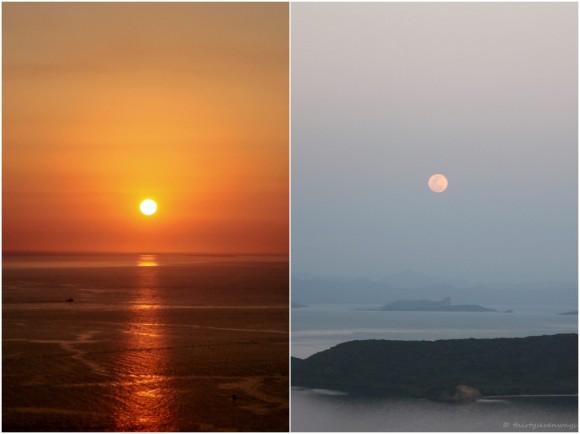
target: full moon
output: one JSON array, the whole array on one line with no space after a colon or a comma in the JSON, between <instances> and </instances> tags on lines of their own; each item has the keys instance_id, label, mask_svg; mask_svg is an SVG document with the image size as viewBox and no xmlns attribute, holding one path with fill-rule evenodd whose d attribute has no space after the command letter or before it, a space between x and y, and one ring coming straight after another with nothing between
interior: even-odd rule
<instances>
[{"instance_id":1,"label":"full moon","mask_svg":"<svg viewBox=\"0 0 580 434\"><path fill-rule=\"evenodd\" d=\"M434 192L439 193L443 192L447 189L448 185L448 181L446 177L442 174L434 174L429 178L428 183L429 188Z\"/></svg>"},{"instance_id":2,"label":"full moon","mask_svg":"<svg viewBox=\"0 0 580 434\"><path fill-rule=\"evenodd\" d=\"M157 205L156 202L150 199L146 199L141 202L140 207L141 212L146 215L151 215L155 213L157 209Z\"/></svg>"}]
</instances>

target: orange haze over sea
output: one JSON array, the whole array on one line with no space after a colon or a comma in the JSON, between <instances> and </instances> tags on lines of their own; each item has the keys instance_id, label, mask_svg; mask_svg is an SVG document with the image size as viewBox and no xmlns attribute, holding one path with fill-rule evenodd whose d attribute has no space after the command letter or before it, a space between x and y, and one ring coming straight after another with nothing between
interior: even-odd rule
<instances>
[{"instance_id":1,"label":"orange haze over sea","mask_svg":"<svg viewBox=\"0 0 580 434\"><path fill-rule=\"evenodd\" d=\"M288 248L288 4L278 3L164 3L9 3L3 5L3 249L23 251L133 251L286 253ZM149 218L139 212L139 203L147 197L156 200L158 212Z\"/></svg>"}]
</instances>

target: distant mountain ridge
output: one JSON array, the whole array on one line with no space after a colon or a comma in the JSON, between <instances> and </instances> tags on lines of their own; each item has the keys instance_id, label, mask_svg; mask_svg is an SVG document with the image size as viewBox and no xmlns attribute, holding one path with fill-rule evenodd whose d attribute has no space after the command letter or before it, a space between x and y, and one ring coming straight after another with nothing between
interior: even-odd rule
<instances>
[{"instance_id":1,"label":"distant mountain ridge","mask_svg":"<svg viewBox=\"0 0 580 434\"><path fill-rule=\"evenodd\" d=\"M360 279L346 279L314 277L292 277L292 298L307 304L368 304L383 305L387 299L438 299L450 297L460 304L473 303L484 305L531 305L542 306L554 304L565 305L578 305L578 282L563 282L495 284L486 286L472 285L459 279L449 279L431 278L420 273L407 271L388 276L380 280Z\"/></svg>"},{"instance_id":2,"label":"distant mountain ridge","mask_svg":"<svg viewBox=\"0 0 580 434\"><path fill-rule=\"evenodd\" d=\"M379 282L391 287L404 288L414 288L432 285L444 285L458 287L471 285L467 281L460 279L449 279L427 276L427 275L410 270L405 270L405 271L388 275L378 280Z\"/></svg>"}]
</instances>

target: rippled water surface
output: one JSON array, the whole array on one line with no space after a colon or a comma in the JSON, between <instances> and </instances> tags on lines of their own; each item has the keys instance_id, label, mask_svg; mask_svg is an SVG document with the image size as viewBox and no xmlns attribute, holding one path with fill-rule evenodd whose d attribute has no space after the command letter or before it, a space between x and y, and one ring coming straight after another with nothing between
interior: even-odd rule
<instances>
[{"instance_id":1,"label":"rippled water surface","mask_svg":"<svg viewBox=\"0 0 580 434\"><path fill-rule=\"evenodd\" d=\"M288 265L286 257L214 257L155 255L101 257L40 257L8 259L3 266L3 430L180 431L284 431L288 429Z\"/></svg>"}]
</instances>

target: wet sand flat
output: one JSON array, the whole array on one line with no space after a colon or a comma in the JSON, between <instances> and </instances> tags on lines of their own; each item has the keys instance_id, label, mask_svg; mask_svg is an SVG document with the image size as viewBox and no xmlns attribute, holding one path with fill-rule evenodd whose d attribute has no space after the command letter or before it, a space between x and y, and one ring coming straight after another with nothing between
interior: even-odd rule
<instances>
[{"instance_id":1,"label":"wet sand flat","mask_svg":"<svg viewBox=\"0 0 580 434\"><path fill-rule=\"evenodd\" d=\"M3 431L288 431L288 261L265 263L220 263L154 267L11 269L4 269L3 314ZM65 303L66 298L73 298L75 302Z\"/></svg>"}]
</instances>

